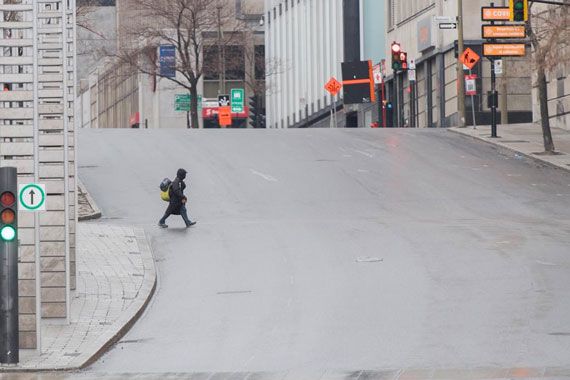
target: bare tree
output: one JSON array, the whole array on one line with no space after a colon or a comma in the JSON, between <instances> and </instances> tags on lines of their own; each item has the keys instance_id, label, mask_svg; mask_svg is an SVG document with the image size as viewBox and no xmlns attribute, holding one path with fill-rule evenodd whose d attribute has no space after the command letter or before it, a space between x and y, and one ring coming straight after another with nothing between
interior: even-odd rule
<instances>
[{"instance_id":1,"label":"bare tree","mask_svg":"<svg viewBox=\"0 0 570 380\"><path fill-rule=\"evenodd\" d=\"M555 148L551 131L548 104L548 86L547 75L553 72L555 68L570 62L570 0L563 0L565 6L542 5L532 4L531 9L531 18L527 24L527 30L533 49L533 62L537 74L538 100L540 107L541 125L543 134L545 153L550 154L555 154Z\"/></svg>"},{"instance_id":2,"label":"bare tree","mask_svg":"<svg viewBox=\"0 0 570 380\"><path fill-rule=\"evenodd\" d=\"M142 73L153 77L164 78L188 90L191 96L189 127L198 127L198 83L206 72L219 71L219 62L204 60L205 48L214 46L222 50L231 45L239 38L243 26L235 17L235 10L231 2L220 0L131 0L132 5L140 16L140 20L130 28L131 43L128 48L121 49L116 56L119 62L130 65ZM158 50L160 45L172 45L175 50L175 60L169 64L170 73L162 70Z\"/></svg>"}]
</instances>

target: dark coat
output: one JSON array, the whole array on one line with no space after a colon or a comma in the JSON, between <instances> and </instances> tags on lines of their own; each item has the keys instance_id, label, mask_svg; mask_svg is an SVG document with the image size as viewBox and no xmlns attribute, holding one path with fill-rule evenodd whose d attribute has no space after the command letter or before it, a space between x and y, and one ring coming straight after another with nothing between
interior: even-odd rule
<instances>
[{"instance_id":1,"label":"dark coat","mask_svg":"<svg viewBox=\"0 0 570 380\"><path fill-rule=\"evenodd\" d=\"M186 199L183 193L186 187L184 180L186 176L186 170L180 169L177 174L177 176L172 183L169 191L170 199L168 208L166 212L170 214L176 215L180 215L181 209L183 205L183 200Z\"/></svg>"}]
</instances>

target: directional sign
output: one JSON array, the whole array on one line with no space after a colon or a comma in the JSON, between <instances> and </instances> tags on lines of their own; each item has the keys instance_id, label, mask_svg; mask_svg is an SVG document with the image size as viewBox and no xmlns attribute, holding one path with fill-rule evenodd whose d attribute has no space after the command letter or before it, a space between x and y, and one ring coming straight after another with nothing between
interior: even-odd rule
<instances>
[{"instance_id":1,"label":"directional sign","mask_svg":"<svg viewBox=\"0 0 570 380\"><path fill-rule=\"evenodd\" d=\"M331 95L336 96L340 91L342 87L342 85L335 77L331 77L331 79L326 83L325 88Z\"/></svg>"},{"instance_id":2,"label":"directional sign","mask_svg":"<svg viewBox=\"0 0 570 380\"><path fill-rule=\"evenodd\" d=\"M218 98L218 106L221 107L226 107L230 106L231 102L230 99L230 95L219 95Z\"/></svg>"},{"instance_id":3,"label":"directional sign","mask_svg":"<svg viewBox=\"0 0 570 380\"><path fill-rule=\"evenodd\" d=\"M244 112L245 100L245 93L244 89L231 89L231 104L232 110L231 108L232 113L240 113Z\"/></svg>"},{"instance_id":4,"label":"directional sign","mask_svg":"<svg viewBox=\"0 0 570 380\"><path fill-rule=\"evenodd\" d=\"M510 21L511 17L511 12L509 7L481 7L481 21Z\"/></svg>"},{"instance_id":5,"label":"directional sign","mask_svg":"<svg viewBox=\"0 0 570 380\"><path fill-rule=\"evenodd\" d=\"M450 30L457 29L457 23L440 23L439 25L439 29L442 30Z\"/></svg>"},{"instance_id":6,"label":"directional sign","mask_svg":"<svg viewBox=\"0 0 570 380\"><path fill-rule=\"evenodd\" d=\"M525 25L482 25L482 37L486 39L501 38L521 38L521 39L526 37L526 29Z\"/></svg>"},{"instance_id":7,"label":"directional sign","mask_svg":"<svg viewBox=\"0 0 570 380\"><path fill-rule=\"evenodd\" d=\"M440 22L447 23L454 22L456 21L456 17L446 16L434 16L433 19L434 21L439 23Z\"/></svg>"},{"instance_id":8,"label":"directional sign","mask_svg":"<svg viewBox=\"0 0 570 380\"><path fill-rule=\"evenodd\" d=\"M483 55L487 57L517 56L526 56L526 45L523 43L512 44L504 43L483 43Z\"/></svg>"},{"instance_id":9,"label":"directional sign","mask_svg":"<svg viewBox=\"0 0 570 380\"><path fill-rule=\"evenodd\" d=\"M480 56L476 53L471 48L467 48L459 58L460 62L462 63L470 70L475 66L480 59Z\"/></svg>"},{"instance_id":10,"label":"directional sign","mask_svg":"<svg viewBox=\"0 0 570 380\"><path fill-rule=\"evenodd\" d=\"M190 111L191 105L191 98L190 94L176 94L175 97L175 111L179 111L186 112Z\"/></svg>"},{"instance_id":11,"label":"directional sign","mask_svg":"<svg viewBox=\"0 0 570 380\"><path fill-rule=\"evenodd\" d=\"M19 186L19 203L21 210L26 211L44 211L46 208L46 194L45 185L41 184L23 184Z\"/></svg>"}]
</instances>

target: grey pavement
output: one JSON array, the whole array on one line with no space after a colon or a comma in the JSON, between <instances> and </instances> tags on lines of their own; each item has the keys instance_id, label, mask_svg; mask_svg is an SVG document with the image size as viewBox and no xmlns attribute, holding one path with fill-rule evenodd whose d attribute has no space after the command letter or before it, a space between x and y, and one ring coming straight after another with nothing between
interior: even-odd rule
<instances>
[{"instance_id":1,"label":"grey pavement","mask_svg":"<svg viewBox=\"0 0 570 380\"><path fill-rule=\"evenodd\" d=\"M558 128L551 128L554 144L556 149L557 155L544 155L544 146L541 126L536 124L509 124L509 125L498 125L498 138L491 138L491 126L480 126L475 129L471 127L463 128L450 128L451 131L475 138L495 145L515 151L526 156L546 163L565 170L570 170L570 130L566 130Z\"/></svg>"},{"instance_id":2,"label":"grey pavement","mask_svg":"<svg viewBox=\"0 0 570 380\"><path fill-rule=\"evenodd\" d=\"M80 180L78 182L78 221L84 221L97 219L101 217L101 212L95 201L91 196L88 191Z\"/></svg>"},{"instance_id":3,"label":"grey pavement","mask_svg":"<svg viewBox=\"0 0 570 380\"><path fill-rule=\"evenodd\" d=\"M342 378L367 378L368 371L418 371L429 378L439 370L454 369L460 374L476 368L506 369L487 378L540 378L570 364L570 254L570 174L445 130L304 130L80 130L81 177L103 211L105 221L144 228L152 240L160 278L156 294L144 316L112 350L85 372L85 376L207 373L206 378L226 378L226 374L316 374L301 378L319 378L324 372ZM168 231L155 226L166 205L159 198L158 184L166 176L173 176L180 166L189 170L189 211L199 225L186 231L180 217L172 217Z\"/></svg>"},{"instance_id":4,"label":"grey pavement","mask_svg":"<svg viewBox=\"0 0 570 380\"><path fill-rule=\"evenodd\" d=\"M156 280L156 274L150 246L142 229L107 225L78 223L77 278L77 290L72 293L70 316L69 324L42 322L42 347L41 356L37 350L22 350L18 367L2 367L0 370L36 371L69 370L78 369L94 361L113 343L121 336L143 310L153 291ZM0 378L10 378L7 374L0 374Z\"/></svg>"}]
</instances>

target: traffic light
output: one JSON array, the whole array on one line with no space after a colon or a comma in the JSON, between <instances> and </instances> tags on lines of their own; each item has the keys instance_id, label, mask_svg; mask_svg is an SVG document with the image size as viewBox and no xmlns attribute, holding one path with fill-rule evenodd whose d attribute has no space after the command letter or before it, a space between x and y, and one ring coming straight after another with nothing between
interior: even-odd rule
<instances>
[{"instance_id":1,"label":"traffic light","mask_svg":"<svg viewBox=\"0 0 570 380\"><path fill-rule=\"evenodd\" d=\"M406 71L408 70L407 53L408 52L401 52L400 54L400 58L402 71Z\"/></svg>"},{"instance_id":2,"label":"traffic light","mask_svg":"<svg viewBox=\"0 0 570 380\"><path fill-rule=\"evenodd\" d=\"M8 175L3 174L0 180L0 238L2 242L13 242L17 237L17 200L16 196L17 190L17 171L13 168L3 168L3 170L8 169L12 169Z\"/></svg>"},{"instance_id":3,"label":"traffic light","mask_svg":"<svg viewBox=\"0 0 570 380\"><path fill-rule=\"evenodd\" d=\"M259 127L260 121L260 110L261 112L260 106L259 97L256 95L249 97L249 109L250 125L254 128L261 128Z\"/></svg>"},{"instance_id":4,"label":"traffic light","mask_svg":"<svg viewBox=\"0 0 570 380\"><path fill-rule=\"evenodd\" d=\"M528 21L528 0L509 0L510 3L511 21L524 22Z\"/></svg>"},{"instance_id":5,"label":"traffic light","mask_svg":"<svg viewBox=\"0 0 570 380\"><path fill-rule=\"evenodd\" d=\"M401 47L399 43L395 42L393 42L391 46L392 64L392 68L394 71L398 71L402 70L401 55Z\"/></svg>"}]
</instances>

